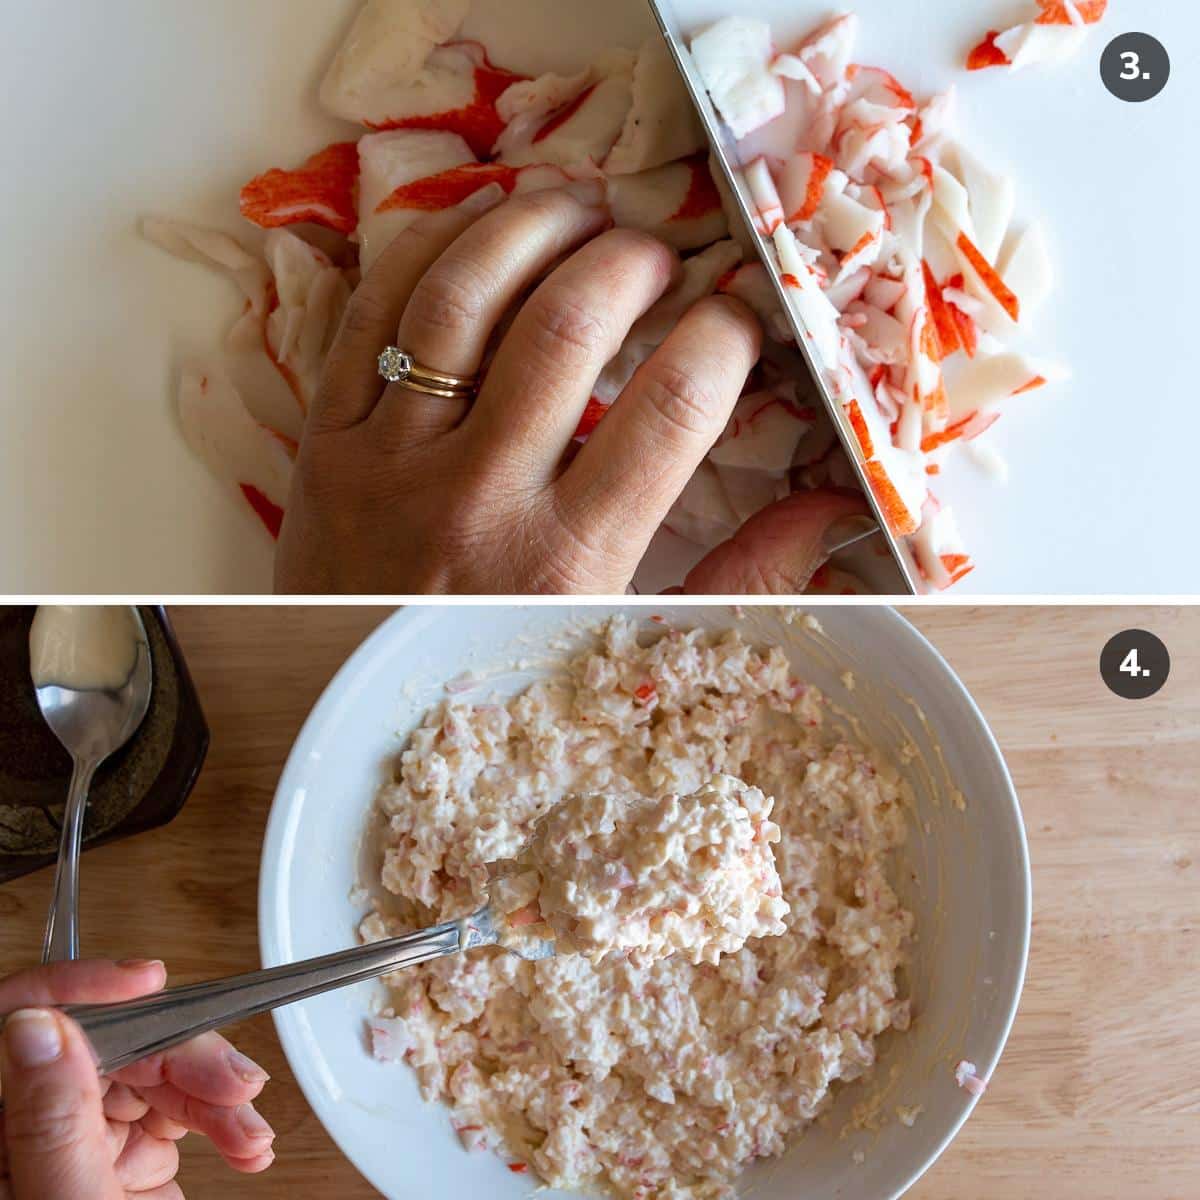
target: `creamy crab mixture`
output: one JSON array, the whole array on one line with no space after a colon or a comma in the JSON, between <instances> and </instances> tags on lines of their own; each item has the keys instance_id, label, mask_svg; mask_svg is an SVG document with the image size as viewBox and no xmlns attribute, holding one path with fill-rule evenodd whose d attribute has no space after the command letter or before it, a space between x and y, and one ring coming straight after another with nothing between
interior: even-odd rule
<instances>
[{"instance_id":1,"label":"creamy crab mixture","mask_svg":"<svg viewBox=\"0 0 1200 1200\"><path fill-rule=\"evenodd\" d=\"M606 793L568 796L539 822L528 845L489 887L493 905L520 933L555 940L557 953L581 953L597 964L613 953L624 953L641 966L678 953L692 963L717 963L722 955L739 951L748 939L781 935L788 910L770 847L780 839L780 829L769 817L773 802L759 790L727 775L717 775L700 790L684 796L669 793L659 798Z\"/></svg>"},{"instance_id":2,"label":"creamy crab mixture","mask_svg":"<svg viewBox=\"0 0 1200 1200\"><path fill-rule=\"evenodd\" d=\"M690 796L721 774L736 777L774 802L768 814L780 833L772 848L782 890L781 934L751 938L714 964L678 954L648 962L615 953L597 963L580 953L530 963L497 948L449 958L390 976L389 1004L370 1022L374 1053L412 1066L426 1098L443 1101L467 1150L496 1149L511 1167L556 1187L604 1191L631 1200L726 1200L739 1173L755 1159L777 1156L828 1104L835 1085L859 1079L873 1067L879 1034L909 1025L909 1003L897 982L913 923L888 881L889 852L905 838L905 791L893 766L834 726L821 695L795 677L781 648L751 646L739 634L657 629L651 635L618 618L564 669L504 704L451 697L427 713L377 800L385 825L381 881L390 897L362 923L363 938L374 939L466 913L485 902L489 864L517 857L542 818L570 795Z\"/></svg>"}]
</instances>

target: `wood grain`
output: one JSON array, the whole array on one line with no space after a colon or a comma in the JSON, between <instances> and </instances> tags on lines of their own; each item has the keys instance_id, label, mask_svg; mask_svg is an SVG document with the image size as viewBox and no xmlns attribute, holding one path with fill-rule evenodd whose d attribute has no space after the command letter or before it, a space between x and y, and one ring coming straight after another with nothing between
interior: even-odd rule
<instances>
[{"instance_id":1,"label":"wood grain","mask_svg":"<svg viewBox=\"0 0 1200 1200\"><path fill-rule=\"evenodd\" d=\"M1200 1192L1200 609L924 608L907 614L949 659L981 705L1008 757L1024 806L1034 866L1034 935L1028 983L1009 1047L985 1100L942 1159L910 1194L913 1200L1012 1200L1053 1195L1058 1200L1186 1200ZM172 610L212 727L213 749L197 791L179 818L167 828L87 855L82 936L90 954L166 957L177 982L256 967L256 875L261 838L277 775L310 706L346 656L387 613L383 608L200 608ZM234 1039L274 1075L261 1105L279 1133L276 1165L254 1180L229 1175L203 1142L186 1142L181 1180L190 1200L280 1200L317 1195L360 1200L375 1196L327 1137L294 1084L267 1017L239 1027ZM1134 626L1153 629L1172 650L1172 678L1154 699L1121 701L1105 689L1096 670L1100 648L1113 632ZM29 962L38 944L50 880L44 873L0 889L0 973Z\"/></svg>"}]
</instances>

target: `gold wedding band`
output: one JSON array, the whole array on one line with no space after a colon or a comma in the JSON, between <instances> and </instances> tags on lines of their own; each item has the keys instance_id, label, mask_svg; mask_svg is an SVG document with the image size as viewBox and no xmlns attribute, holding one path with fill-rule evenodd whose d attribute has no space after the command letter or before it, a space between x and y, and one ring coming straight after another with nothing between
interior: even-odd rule
<instances>
[{"instance_id":1,"label":"gold wedding band","mask_svg":"<svg viewBox=\"0 0 1200 1200\"><path fill-rule=\"evenodd\" d=\"M406 379L395 381L408 390L424 394L452 400L471 399L475 394L475 388L465 389L455 389L439 387L419 382L411 375Z\"/></svg>"},{"instance_id":2,"label":"gold wedding band","mask_svg":"<svg viewBox=\"0 0 1200 1200\"><path fill-rule=\"evenodd\" d=\"M387 348L379 357L379 373L388 383L399 384L418 392L450 399L459 399L473 396L478 388L478 377L463 377L437 371L416 363L410 355L395 346Z\"/></svg>"}]
</instances>

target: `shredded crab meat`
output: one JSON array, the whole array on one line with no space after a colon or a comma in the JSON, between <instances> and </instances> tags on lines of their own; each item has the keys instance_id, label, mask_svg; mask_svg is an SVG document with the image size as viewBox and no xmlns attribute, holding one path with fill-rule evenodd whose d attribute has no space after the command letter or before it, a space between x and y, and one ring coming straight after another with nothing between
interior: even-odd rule
<instances>
[{"instance_id":1,"label":"shredded crab meat","mask_svg":"<svg viewBox=\"0 0 1200 1200\"><path fill-rule=\"evenodd\" d=\"M493 1148L504 1162L527 1164L532 1183L625 1199L723 1200L737 1194L740 1173L756 1159L780 1157L844 1087L872 1072L879 1035L911 1027L910 1003L900 986L914 924L889 882L892 852L904 840L911 798L892 762L838 729L819 693L796 678L782 649L750 646L736 631L714 634L616 619L562 669L505 703L449 697L425 716L377 799L385 830L381 876L388 908L366 916L360 934L369 941L463 914L495 894L497 865L528 857L504 906L533 924L543 915L607 954L567 953L532 963L494 948L395 973L381 1011L367 1020L371 1049L385 1063L401 1059L414 1071L425 1098L442 1101L465 1149ZM689 920L711 905L731 915L738 934L715 962L683 952L660 956L635 921L656 897ZM540 872L583 881L582 895L546 889ZM632 837L611 797L633 797L637 835ZM676 834L683 833L700 869L684 872ZM625 928L609 919L631 911L635 946L621 948ZM841 591L845 578L827 570L822 586ZM688 891L709 881L720 893Z\"/></svg>"},{"instance_id":2,"label":"shredded crab meat","mask_svg":"<svg viewBox=\"0 0 1200 1200\"><path fill-rule=\"evenodd\" d=\"M659 797L601 794L568 797L539 822L530 841L516 859L493 867L492 904L520 936L553 939L557 953L582 953L595 963L621 953L643 966L677 953L691 963L717 963L722 955L738 952L749 939L782 935L787 908L770 846L780 840L780 828L768 818L774 802L759 790L727 775L718 775L695 793ZM653 689L634 696L649 704Z\"/></svg>"},{"instance_id":3,"label":"shredded crab meat","mask_svg":"<svg viewBox=\"0 0 1200 1200\"><path fill-rule=\"evenodd\" d=\"M707 155L703 133L666 44L656 36L637 49L600 48L583 71L527 78L462 36L469 0L366 0L320 85L323 107L362 131L297 161L271 166L244 185L239 210L262 233L255 242L168 221L146 221L145 236L179 257L213 266L235 282L245 307L225 340L223 360L189 371L181 395L195 397L197 378L219 379L240 404L189 404L188 439L221 480L246 479L235 494L269 533L277 531L286 494L276 487L283 464L275 450L298 440L349 295L384 250L423 214L458 207L478 214L502 196L562 187L581 179L603 181L615 223L665 239L684 255L684 279L635 328L598 380L578 423L576 443L591 436L623 389L691 303L716 291L736 296L755 309L769 338L728 428L668 516L664 529L701 552L730 537L745 520L801 488L859 484L806 377L773 281L757 259L755 237L770 238L784 294L811 337L808 347L857 434L864 472L896 534L914 535L929 511L928 485L959 447L990 463L976 439L1009 402L1064 374L1049 366L1015 379L1010 343L1045 304L1054 283L1047 238L1037 224L1016 224L1012 173L987 169L957 139L954 91L919 98L887 70L854 61L859 21L851 12L828 20L794 45L778 45L766 23L744 16L726 18L692 39L693 58L740 147L759 228L748 230ZM1082 36L1104 15L1105 0L1039 0L1028 23L992 36L983 57L1023 66ZM965 574L927 569L930 583ZM262 437L232 415L243 410Z\"/></svg>"},{"instance_id":4,"label":"shredded crab meat","mask_svg":"<svg viewBox=\"0 0 1200 1200\"><path fill-rule=\"evenodd\" d=\"M987 1089L987 1081L978 1076L975 1064L962 1059L956 1066L954 1072L955 1081L959 1087L967 1091L973 1096L982 1096Z\"/></svg>"}]
</instances>

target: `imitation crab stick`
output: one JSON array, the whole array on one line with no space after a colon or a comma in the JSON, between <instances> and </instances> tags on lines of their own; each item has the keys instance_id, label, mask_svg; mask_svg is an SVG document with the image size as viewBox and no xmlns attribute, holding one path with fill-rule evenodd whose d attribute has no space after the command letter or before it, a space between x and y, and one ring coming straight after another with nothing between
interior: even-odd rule
<instances>
[{"instance_id":1,"label":"imitation crab stick","mask_svg":"<svg viewBox=\"0 0 1200 1200\"><path fill-rule=\"evenodd\" d=\"M1107 11L1107 0L1037 0L1038 14L1031 20L1003 31L993 30L967 55L968 70L981 70L991 67L1006 66L1014 69L1038 63L1061 61L1077 52L1082 44L1088 27L1099 22Z\"/></svg>"},{"instance_id":2,"label":"imitation crab stick","mask_svg":"<svg viewBox=\"0 0 1200 1200\"><path fill-rule=\"evenodd\" d=\"M233 386L217 371L189 371L182 376L179 403L180 421L189 446L217 476L233 486L272 537L278 537L290 484L296 445L253 420Z\"/></svg>"},{"instance_id":3,"label":"imitation crab stick","mask_svg":"<svg viewBox=\"0 0 1200 1200\"><path fill-rule=\"evenodd\" d=\"M335 144L313 156L301 167L290 171L274 169L256 178L244 187L241 194L241 210L243 215L260 226L271 228L307 222L320 224L344 234L353 233L357 226L358 218L355 200L359 165L357 142Z\"/></svg>"}]
</instances>

